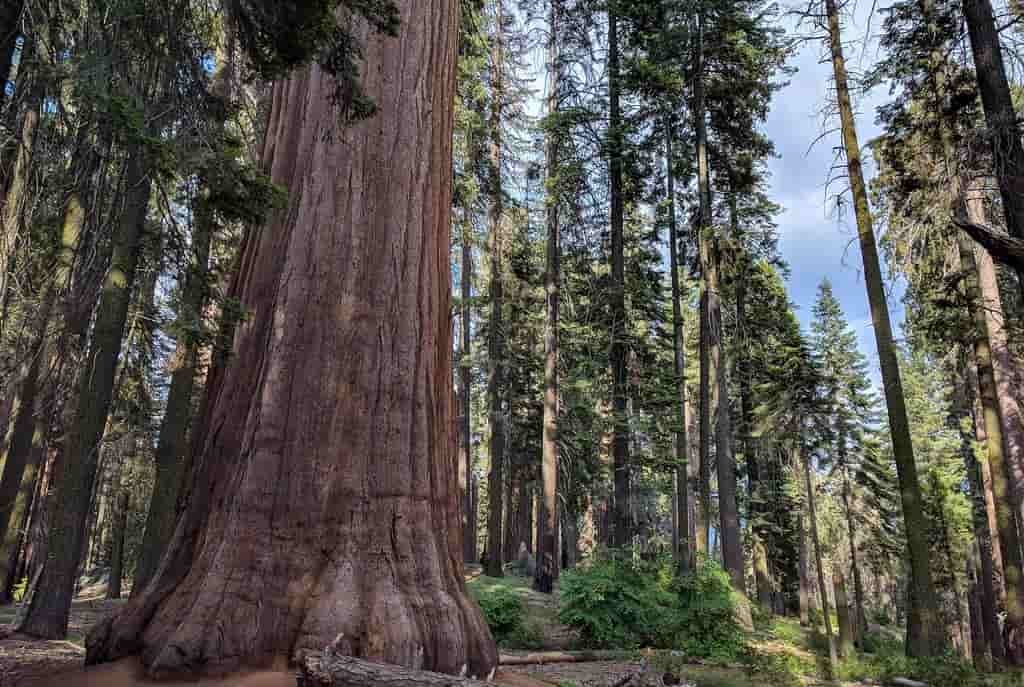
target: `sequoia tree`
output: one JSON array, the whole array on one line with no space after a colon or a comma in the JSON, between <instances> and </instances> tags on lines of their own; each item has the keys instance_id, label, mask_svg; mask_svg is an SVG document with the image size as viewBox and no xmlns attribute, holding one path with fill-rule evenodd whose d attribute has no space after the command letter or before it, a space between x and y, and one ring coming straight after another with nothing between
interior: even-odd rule
<instances>
[{"instance_id":1,"label":"sequoia tree","mask_svg":"<svg viewBox=\"0 0 1024 687\"><path fill-rule=\"evenodd\" d=\"M289 188L289 203L261 229L248 233L231 290L249 315L236 332L231 361L212 381L194 442L194 490L151 583L116 615L95 628L87 640L87 663L99 663L138 653L149 676L242 669L332 646L342 654L435 671L487 675L497 662L496 650L483 618L466 593L462 573L461 531L453 425L449 252L453 110L457 12L456 0L403 0L397 37L372 32L361 20L353 21L353 36L362 42L361 94L376 105L368 118L346 124L339 116L338 83L321 65L299 67L275 84L262 156L272 180Z\"/></svg>"}]
</instances>

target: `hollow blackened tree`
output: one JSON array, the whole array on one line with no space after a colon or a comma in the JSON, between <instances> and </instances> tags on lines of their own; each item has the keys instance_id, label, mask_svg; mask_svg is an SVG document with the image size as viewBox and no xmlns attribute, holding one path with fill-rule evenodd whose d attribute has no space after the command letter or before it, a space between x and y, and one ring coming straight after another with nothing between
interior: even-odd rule
<instances>
[{"instance_id":1,"label":"hollow blackened tree","mask_svg":"<svg viewBox=\"0 0 1024 687\"><path fill-rule=\"evenodd\" d=\"M488 628L464 588L455 447L450 440L453 408L448 255L457 6L455 0L403 0L397 37L373 33L359 19L352 22L366 62L359 84L362 95L376 105L371 117L345 126L339 121L338 82L320 66L302 67L275 84L263 156L273 180L289 188L289 207L275 214L267 226L248 235L232 290L250 315L237 331L231 363L214 378L195 442L195 487L166 553L148 587L89 635L87 661L95 663L139 653L149 675L234 670L333 645L340 653L418 668L486 675L498 659Z\"/></svg>"}]
</instances>

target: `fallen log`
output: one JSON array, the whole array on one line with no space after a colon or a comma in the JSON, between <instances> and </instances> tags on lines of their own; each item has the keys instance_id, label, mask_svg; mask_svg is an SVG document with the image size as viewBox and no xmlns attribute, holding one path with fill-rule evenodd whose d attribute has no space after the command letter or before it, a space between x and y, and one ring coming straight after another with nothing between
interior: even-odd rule
<instances>
[{"instance_id":1,"label":"fallen log","mask_svg":"<svg viewBox=\"0 0 1024 687\"><path fill-rule=\"evenodd\" d=\"M337 655L330 651L309 653L302 659L296 679L298 687L488 687L488 682L469 678L425 671L419 671L393 665L376 663L348 656Z\"/></svg>"},{"instance_id":2,"label":"fallen log","mask_svg":"<svg viewBox=\"0 0 1024 687\"><path fill-rule=\"evenodd\" d=\"M925 683L915 681L905 678L894 678L889 681L889 684L893 687L930 687Z\"/></svg>"},{"instance_id":3,"label":"fallen log","mask_svg":"<svg viewBox=\"0 0 1024 687\"><path fill-rule=\"evenodd\" d=\"M535 652L524 654L500 654L499 659L499 665L503 666L526 665L538 665L558 663L576 663L610 661L627 661L637 658L636 653L621 651L577 651L573 652L561 651L552 651L550 652Z\"/></svg>"}]
</instances>

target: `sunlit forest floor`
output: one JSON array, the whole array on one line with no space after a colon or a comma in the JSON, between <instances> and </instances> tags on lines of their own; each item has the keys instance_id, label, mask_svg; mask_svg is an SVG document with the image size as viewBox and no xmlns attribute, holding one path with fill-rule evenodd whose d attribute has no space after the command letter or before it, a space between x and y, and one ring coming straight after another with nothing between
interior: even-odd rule
<instances>
[{"instance_id":1,"label":"sunlit forest floor","mask_svg":"<svg viewBox=\"0 0 1024 687\"><path fill-rule=\"evenodd\" d=\"M749 640L749 650L741 662L720 663L686 657L674 652L640 650L602 653L610 660L508 666L497 677L498 684L507 687L614 687L648 667L656 676L666 675L665 684L700 687L800 687L825 684L852 685L887 684L887 677L879 667L888 657L859 655L843 661L844 680L833 683L824 681L826 652L821 637L792 619L776 619L756 630ZM99 585L85 588L73 605L68 639L54 642L11 640L0 641L0 687L28 687L35 685L118 687L137 683L121 678L128 672L111 670L86 681L79 673L84 657L84 639L89 627L124 602L103 599L105 589ZM578 636L558 620L558 595L544 595L530 589L530 579L512 575L499 579L482 576L478 570L471 570L466 579L473 593L503 589L521 598L523 611L522 630L498 642L504 659L545 652L565 652L581 648ZM247 687L294 684L286 674L267 674L237 684ZM0 625L11 627L21 610L19 606L1 606ZM898 630L890 630L892 644L883 651L898 652ZM991 684L1016 684L1005 675Z\"/></svg>"}]
</instances>

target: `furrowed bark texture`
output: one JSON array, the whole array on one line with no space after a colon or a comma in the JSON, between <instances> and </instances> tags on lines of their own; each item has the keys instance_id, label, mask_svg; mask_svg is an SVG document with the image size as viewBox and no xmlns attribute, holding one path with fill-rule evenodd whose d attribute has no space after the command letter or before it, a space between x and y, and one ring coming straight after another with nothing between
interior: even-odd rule
<instances>
[{"instance_id":1,"label":"furrowed bark texture","mask_svg":"<svg viewBox=\"0 0 1024 687\"><path fill-rule=\"evenodd\" d=\"M333 647L338 653L418 669L487 675L498 657L484 619L465 591L453 426L449 252L453 109L457 12L456 0L407 0L401 3L401 35L393 39L359 30L364 45L363 88L379 109L371 118L343 128L331 100L335 84L317 67L302 69L274 86L263 164L275 182L289 186L290 204L248 239L232 291L251 315L236 330L232 361L209 387L208 416L198 423L195 487L153 580L116 615L96 628L87 639L87 663L99 663L138 653L149 675L223 673Z\"/></svg>"}]
</instances>

